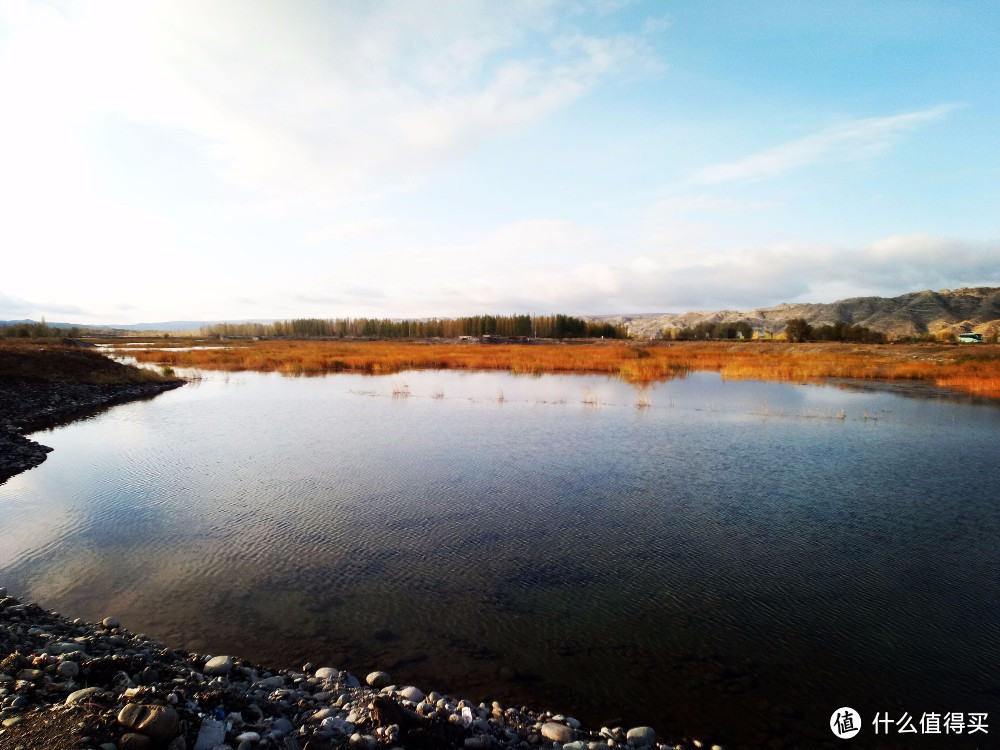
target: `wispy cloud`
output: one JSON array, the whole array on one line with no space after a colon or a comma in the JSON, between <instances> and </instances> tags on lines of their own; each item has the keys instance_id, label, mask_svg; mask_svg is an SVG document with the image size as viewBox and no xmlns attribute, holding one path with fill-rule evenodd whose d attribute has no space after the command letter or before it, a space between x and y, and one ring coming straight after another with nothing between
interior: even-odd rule
<instances>
[{"instance_id":1,"label":"wispy cloud","mask_svg":"<svg viewBox=\"0 0 1000 750\"><path fill-rule=\"evenodd\" d=\"M892 147L904 134L926 123L943 119L956 109L956 104L944 104L929 109L885 117L857 119L837 124L813 134L748 156L739 160L711 165L695 173L694 182L708 184L759 180L778 176L787 172L815 164L854 160L873 157Z\"/></svg>"}]
</instances>

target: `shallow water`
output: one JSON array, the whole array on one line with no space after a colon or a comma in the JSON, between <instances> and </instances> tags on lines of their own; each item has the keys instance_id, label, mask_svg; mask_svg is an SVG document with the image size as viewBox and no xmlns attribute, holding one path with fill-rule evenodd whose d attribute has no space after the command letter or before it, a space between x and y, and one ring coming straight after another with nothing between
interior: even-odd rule
<instances>
[{"instance_id":1,"label":"shallow water","mask_svg":"<svg viewBox=\"0 0 1000 750\"><path fill-rule=\"evenodd\" d=\"M43 465L0 486L0 580L19 596L92 621L114 613L128 627L195 651L238 653L260 662L330 664L360 672L385 667L397 680L468 697L545 705L591 722L649 723L666 735L716 736L730 746L753 745L781 735L802 742L835 740L826 725L834 709L848 704L869 717L876 711L987 711L1000 723L1000 591L999 408L968 403L781 383L728 382L704 372L644 390L597 376L516 377L507 374L434 371L379 377L344 375L310 378L218 373L147 402L125 405L34 437L55 450Z\"/></svg>"}]
</instances>

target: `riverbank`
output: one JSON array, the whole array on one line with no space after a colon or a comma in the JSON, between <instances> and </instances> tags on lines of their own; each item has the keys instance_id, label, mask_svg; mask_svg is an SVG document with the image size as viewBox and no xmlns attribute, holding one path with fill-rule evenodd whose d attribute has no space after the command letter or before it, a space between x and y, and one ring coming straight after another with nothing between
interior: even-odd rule
<instances>
[{"instance_id":1,"label":"riverbank","mask_svg":"<svg viewBox=\"0 0 1000 750\"><path fill-rule=\"evenodd\" d=\"M43 462L51 449L26 437L27 433L56 426L67 421L85 416L112 405L150 397L182 385L184 380L163 376L152 371L120 364L95 351L75 346L14 342L5 342L0 348L0 483Z\"/></svg>"},{"instance_id":2,"label":"riverbank","mask_svg":"<svg viewBox=\"0 0 1000 750\"><path fill-rule=\"evenodd\" d=\"M550 712L467 701L410 686L394 685L390 674L378 670L360 678L332 667L307 664L298 669L269 669L232 656L185 653L122 628L113 616L96 625L69 619L9 596L0 587L0 747L11 750L60 750L70 746L84 750L251 750L269 748L312 750L398 748L560 748L564 750L601 750L614 747L695 749L710 746L692 738L663 743L649 727L586 729L574 718Z\"/></svg>"}]
</instances>

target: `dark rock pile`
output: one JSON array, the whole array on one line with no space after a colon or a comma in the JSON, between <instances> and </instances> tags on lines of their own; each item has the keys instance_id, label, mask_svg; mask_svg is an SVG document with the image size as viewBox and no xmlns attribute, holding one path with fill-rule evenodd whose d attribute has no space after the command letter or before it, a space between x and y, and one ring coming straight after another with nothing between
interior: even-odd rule
<instances>
[{"instance_id":1,"label":"dark rock pile","mask_svg":"<svg viewBox=\"0 0 1000 750\"><path fill-rule=\"evenodd\" d=\"M21 472L41 464L51 449L24 437L24 433L46 428L83 416L110 405L154 396L162 392L182 385L184 381L106 384L38 381L0 382L0 483Z\"/></svg>"},{"instance_id":2,"label":"dark rock pile","mask_svg":"<svg viewBox=\"0 0 1000 750\"><path fill-rule=\"evenodd\" d=\"M662 748L651 728L601 728L599 732L587 731L572 717L461 700L410 686L395 686L386 672L373 672L363 680L335 668L306 665L300 670L269 670L230 656L209 656L182 652L123 629L113 617L95 625L67 619L32 604L24 604L0 590L0 746L6 750L54 750L73 747L82 750L304 750L422 748L561 748L565 750L606 750L610 748ZM670 747L699 748L703 743L692 741Z\"/></svg>"}]
</instances>

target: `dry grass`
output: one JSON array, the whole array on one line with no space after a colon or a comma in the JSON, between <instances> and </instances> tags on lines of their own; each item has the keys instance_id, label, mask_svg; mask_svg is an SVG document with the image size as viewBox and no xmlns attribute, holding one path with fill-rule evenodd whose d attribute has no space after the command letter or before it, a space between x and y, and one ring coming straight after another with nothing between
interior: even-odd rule
<instances>
[{"instance_id":1,"label":"dry grass","mask_svg":"<svg viewBox=\"0 0 1000 750\"><path fill-rule=\"evenodd\" d=\"M1000 397L1000 348L989 345L961 346L938 344L887 345L683 342L641 345L619 342L575 344L489 345L386 341L236 341L231 348L210 350L133 352L140 361L173 366L221 370L278 372L289 375L308 375L341 372L388 374L414 369L503 370L519 374L565 373L599 373L636 383L661 381L698 370L719 372L724 378L815 382L835 378L875 381L914 381L981 396Z\"/></svg>"}]
</instances>

